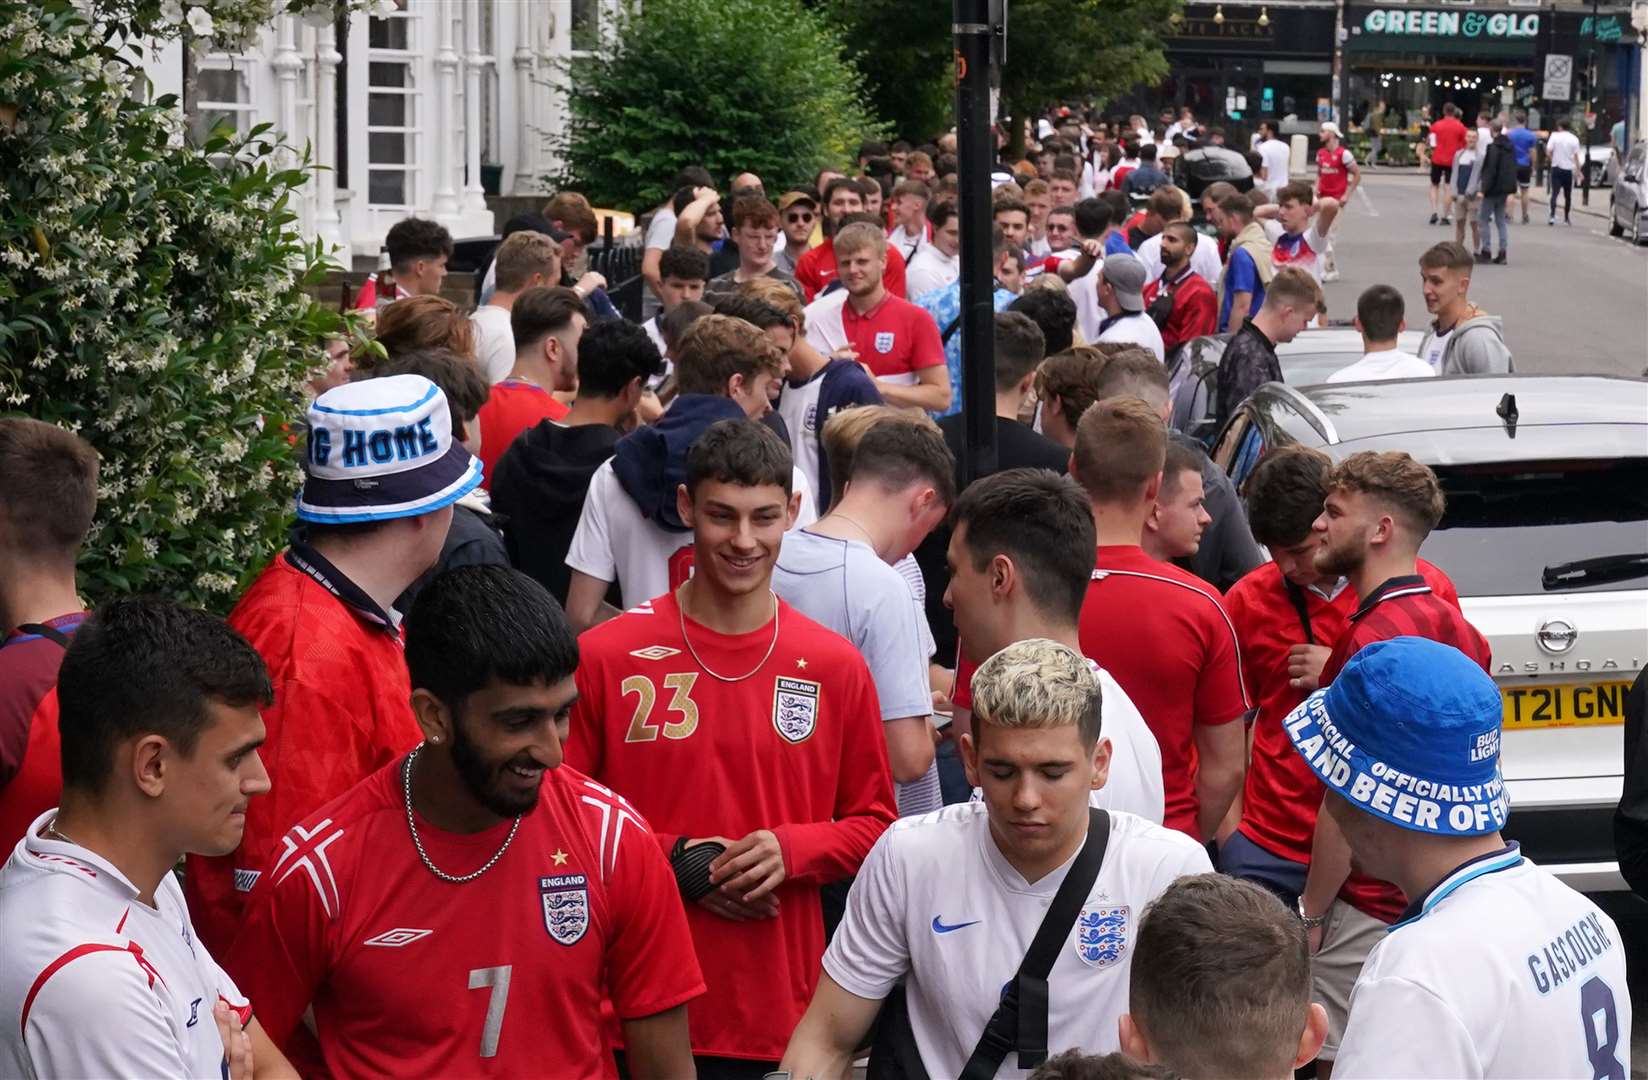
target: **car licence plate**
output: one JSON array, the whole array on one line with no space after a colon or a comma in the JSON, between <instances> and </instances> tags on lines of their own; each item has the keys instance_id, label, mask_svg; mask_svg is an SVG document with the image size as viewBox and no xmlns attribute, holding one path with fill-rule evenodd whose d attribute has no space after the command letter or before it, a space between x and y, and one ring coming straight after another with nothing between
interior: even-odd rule
<instances>
[{"instance_id":1,"label":"car licence plate","mask_svg":"<svg viewBox=\"0 0 1648 1080\"><path fill-rule=\"evenodd\" d=\"M1503 726L1507 729L1528 729L1619 724L1623 722L1624 702L1630 685L1624 681L1596 684L1529 685L1502 688Z\"/></svg>"}]
</instances>

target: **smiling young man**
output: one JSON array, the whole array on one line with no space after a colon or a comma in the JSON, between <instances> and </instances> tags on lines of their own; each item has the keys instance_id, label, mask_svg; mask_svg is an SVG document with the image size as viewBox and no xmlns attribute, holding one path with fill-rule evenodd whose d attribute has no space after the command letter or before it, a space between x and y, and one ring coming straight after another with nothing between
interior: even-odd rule
<instances>
[{"instance_id":1,"label":"smiling young man","mask_svg":"<svg viewBox=\"0 0 1648 1080\"><path fill-rule=\"evenodd\" d=\"M1474 261L1469 250L1457 242L1444 241L1428 249L1418 260L1426 309L1435 318L1421 342L1418 353L1440 375L1511 373L1514 369L1512 354L1504 340L1502 318L1488 314L1468 299Z\"/></svg>"},{"instance_id":2,"label":"smiling young man","mask_svg":"<svg viewBox=\"0 0 1648 1080\"><path fill-rule=\"evenodd\" d=\"M618 1075L603 1029L603 1001L610 1001L621 1027L629 1076L664 1079L690 1071L685 1004L704 989L672 876L644 821L622 798L562 764L578 658L578 645L553 598L532 579L507 567L461 567L437 577L416 601L407 644L413 703L425 741L289 831L252 899L229 965L245 978L273 1039L299 1053L316 1033L324 1073L330 1075L519 1076L554 1060L558 1074L592 1078Z\"/></svg>"},{"instance_id":3,"label":"smiling young man","mask_svg":"<svg viewBox=\"0 0 1648 1080\"><path fill-rule=\"evenodd\" d=\"M265 736L259 710L273 694L263 662L248 643L218 618L157 600L124 598L107 604L80 626L61 663L58 685L63 784L60 806L37 817L0 872L0 939L5 942L5 963L0 965L0 1074L31 1077L231 1076L284 1077L296 1076L254 1017L249 1000L197 940L174 868L184 853L226 854L241 842L249 801L269 790L269 778L256 751Z\"/></svg>"},{"instance_id":4,"label":"smiling young man","mask_svg":"<svg viewBox=\"0 0 1648 1080\"><path fill-rule=\"evenodd\" d=\"M715 421L765 416L784 373L784 355L767 334L744 320L722 315L705 315L683 332L676 368L679 393L659 422L641 427L618 440L612 458L595 470L565 562L571 571L565 609L575 630L581 631L616 612L602 604L611 583L618 583L625 607L631 607L686 580L693 567L692 528L678 513L677 489L685 473L689 448ZM794 482L800 497L799 521L804 526L816 518L812 492L799 472Z\"/></svg>"},{"instance_id":5,"label":"smiling young man","mask_svg":"<svg viewBox=\"0 0 1648 1080\"><path fill-rule=\"evenodd\" d=\"M770 585L781 544L799 509L789 449L773 431L748 419L716 422L693 443L677 494L679 517L693 529L694 573L687 581L584 634L569 762L633 802L652 824L674 867L709 990L689 1019L698 1077L760 1077L777 1061L816 981L824 943L819 886L851 876L896 812L876 691L865 662L851 643L780 601Z\"/></svg>"},{"instance_id":6,"label":"smiling young man","mask_svg":"<svg viewBox=\"0 0 1648 1080\"><path fill-rule=\"evenodd\" d=\"M984 662L973 679L973 731L960 737L968 778L983 790L982 800L899 822L876 843L849 896L847 914L824 957L824 972L805 1017L792 1036L782 1067L796 1077L842 1076L889 993L903 979L910 1031L927 1076L958 1077L1002 999L1090 830L1089 794L1105 785L1110 764L1109 742L1102 738L1100 682L1086 658L1070 646L1039 638L1012 643ZM1139 913L1177 878L1208 870L1207 854L1194 842L1124 811L1110 811L1108 848L1045 979L1045 1052L1076 1048L1102 1052L1118 1048L1116 1023L1127 1008L1131 948ZM1004 1061L996 1076L1022 1076L1038 1063ZM1036 1008L1020 993L1020 1010Z\"/></svg>"}]
</instances>

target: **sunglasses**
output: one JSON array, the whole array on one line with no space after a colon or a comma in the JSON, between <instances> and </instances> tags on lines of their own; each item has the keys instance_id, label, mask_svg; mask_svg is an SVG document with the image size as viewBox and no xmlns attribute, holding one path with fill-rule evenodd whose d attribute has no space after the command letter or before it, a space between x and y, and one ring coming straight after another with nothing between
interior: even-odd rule
<instances>
[{"instance_id":1,"label":"sunglasses","mask_svg":"<svg viewBox=\"0 0 1648 1080\"><path fill-rule=\"evenodd\" d=\"M786 221L789 223L794 223L811 222L816 216L811 212L791 212L786 214Z\"/></svg>"}]
</instances>

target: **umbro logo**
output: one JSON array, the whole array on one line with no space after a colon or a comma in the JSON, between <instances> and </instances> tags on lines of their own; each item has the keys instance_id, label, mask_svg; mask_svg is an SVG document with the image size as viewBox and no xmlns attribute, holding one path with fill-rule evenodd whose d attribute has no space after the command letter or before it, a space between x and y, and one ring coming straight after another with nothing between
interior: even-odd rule
<instances>
[{"instance_id":1,"label":"umbro logo","mask_svg":"<svg viewBox=\"0 0 1648 1080\"><path fill-rule=\"evenodd\" d=\"M654 661L666 659L680 654L681 650L660 645L653 645L641 649L633 650L628 654L633 657Z\"/></svg>"},{"instance_id":2,"label":"umbro logo","mask_svg":"<svg viewBox=\"0 0 1648 1080\"><path fill-rule=\"evenodd\" d=\"M260 876L262 871L239 868L234 868L233 873L233 887L235 891L245 893L251 892Z\"/></svg>"},{"instance_id":3,"label":"umbro logo","mask_svg":"<svg viewBox=\"0 0 1648 1080\"><path fill-rule=\"evenodd\" d=\"M395 928L364 941L363 945L367 946L390 947L401 947L431 935L433 931L428 929L402 928Z\"/></svg>"}]
</instances>

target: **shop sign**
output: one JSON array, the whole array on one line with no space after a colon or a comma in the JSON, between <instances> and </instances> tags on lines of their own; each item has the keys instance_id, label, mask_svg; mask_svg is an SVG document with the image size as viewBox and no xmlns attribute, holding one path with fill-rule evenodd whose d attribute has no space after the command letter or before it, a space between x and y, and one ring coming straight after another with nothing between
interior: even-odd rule
<instances>
[{"instance_id":1,"label":"shop sign","mask_svg":"<svg viewBox=\"0 0 1648 1080\"><path fill-rule=\"evenodd\" d=\"M1532 39L1539 33L1539 13L1530 13L1385 9L1370 10L1363 18L1362 30L1374 34L1503 39Z\"/></svg>"}]
</instances>

